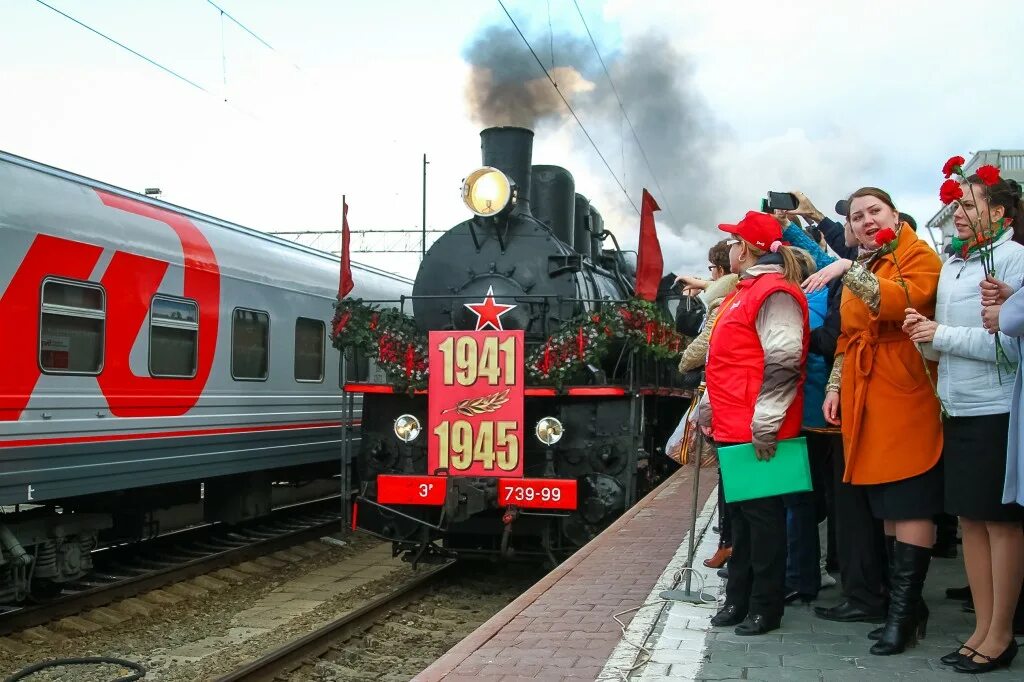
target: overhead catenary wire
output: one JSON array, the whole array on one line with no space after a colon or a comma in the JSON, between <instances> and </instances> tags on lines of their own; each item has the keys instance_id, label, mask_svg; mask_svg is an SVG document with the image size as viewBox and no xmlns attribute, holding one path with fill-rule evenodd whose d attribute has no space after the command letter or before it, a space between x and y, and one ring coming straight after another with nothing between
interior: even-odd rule
<instances>
[{"instance_id":1,"label":"overhead catenary wire","mask_svg":"<svg viewBox=\"0 0 1024 682\"><path fill-rule=\"evenodd\" d=\"M252 37L270 50L279 54L276 49L263 38L247 26L233 16L212 0L206 0L207 3L220 12L220 14L228 19ZM301 70L298 64L290 63L296 70Z\"/></svg>"},{"instance_id":2,"label":"overhead catenary wire","mask_svg":"<svg viewBox=\"0 0 1024 682\"><path fill-rule=\"evenodd\" d=\"M661 196L661 204L665 205L667 211L674 224L678 225L671 207L667 202L667 195L664 191L652 166L635 129L629 117L609 71L584 16L577 0L573 0L574 5L580 17L587 34L606 76L623 115L628 125L647 168L650 173Z\"/></svg>"},{"instance_id":3,"label":"overhead catenary wire","mask_svg":"<svg viewBox=\"0 0 1024 682\"><path fill-rule=\"evenodd\" d=\"M497 1L517 32L525 43L531 54L573 117L610 174L636 213L640 215L640 210L616 174L577 114L554 80L549 71L523 33L502 0Z\"/></svg>"},{"instance_id":4,"label":"overhead catenary wire","mask_svg":"<svg viewBox=\"0 0 1024 682\"><path fill-rule=\"evenodd\" d=\"M193 81L133 49L111 37L53 6L41 0L34 0L39 4L57 13L80 26L142 59L174 77L207 94L212 95L210 91Z\"/></svg>"}]
</instances>

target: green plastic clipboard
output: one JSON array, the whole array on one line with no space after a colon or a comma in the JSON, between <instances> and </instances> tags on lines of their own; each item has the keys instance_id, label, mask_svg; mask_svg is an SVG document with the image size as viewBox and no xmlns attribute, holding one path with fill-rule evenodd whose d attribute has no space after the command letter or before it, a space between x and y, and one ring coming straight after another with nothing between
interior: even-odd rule
<instances>
[{"instance_id":1,"label":"green plastic clipboard","mask_svg":"<svg viewBox=\"0 0 1024 682\"><path fill-rule=\"evenodd\" d=\"M767 461L757 460L753 444L742 444L717 448L725 500L730 503L785 494L812 491L812 486L806 439L802 437L779 441L775 456Z\"/></svg>"}]
</instances>

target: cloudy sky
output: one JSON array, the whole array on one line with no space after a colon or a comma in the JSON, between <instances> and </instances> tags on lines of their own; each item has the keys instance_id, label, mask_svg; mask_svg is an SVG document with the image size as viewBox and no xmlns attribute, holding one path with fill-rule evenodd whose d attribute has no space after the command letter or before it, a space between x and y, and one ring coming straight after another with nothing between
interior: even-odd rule
<instances>
[{"instance_id":1,"label":"cloudy sky","mask_svg":"<svg viewBox=\"0 0 1024 682\"><path fill-rule=\"evenodd\" d=\"M442 230L467 216L457 195L461 180L479 161L478 130L494 115L470 106L466 91L481 68L504 70L527 81L544 77L496 0L333 2L326 0L217 0L218 4L272 46L272 50L225 18L207 0L51 0L47 2L195 82L190 86L32 0L3 0L0 4L0 149L135 190L157 186L175 203L263 230L334 230L340 227L340 195L347 194L354 229L419 229L421 221L421 158L429 155L427 227ZM1024 3L1014 0L876 2L872 0L700 3L681 0L577 0L641 145L629 129L572 0L507 0L507 8L569 98L611 170L562 106L537 115L534 162L567 166L623 242L635 244L638 218L626 195L638 205L641 187L649 187L664 207L657 219L669 270L700 271L717 222L736 220L768 190L803 189L826 213L838 198L862 185L880 185L923 224L938 208L939 167L949 155L983 149L1024 147L1024 94L1017 75L1024 55L1011 27L1024 26ZM418 258L412 255L361 258L414 275ZM546 79L527 86L539 93Z\"/></svg>"}]
</instances>

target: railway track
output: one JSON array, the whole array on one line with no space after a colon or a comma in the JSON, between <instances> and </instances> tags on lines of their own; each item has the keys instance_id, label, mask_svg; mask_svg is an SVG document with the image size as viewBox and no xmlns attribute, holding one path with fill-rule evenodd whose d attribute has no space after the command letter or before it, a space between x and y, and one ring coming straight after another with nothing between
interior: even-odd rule
<instances>
[{"instance_id":1,"label":"railway track","mask_svg":"<svg viewBox=\"0 0 1024 682\"><path fill-rule=\"evenodd\" d=\"M423 570L414 578L346 613L335 620L303 636L267 653L258 659L219 678L217 682L262 682L278 679L317 659L346 642L361 635L385 618L422 598L434 588L441 577L451 574L456 563L452 561Z\"/></svg>"},{"instance_id":2,"label":"railway track","mask_svg":"<svg viewBox=\"0 0 1024 682\"><path fill-rule=\"evenodd\" d=\"M139 544L101 550L95 553L95 570L85 579L68 585L60 595L44 603L28 605L0 605L0 635L6 635L72 615L274 552L338 529L341 516L339 497L332 497L276 510L270 515L252 523L230 527L217 524L179 532Z\"/></svg>"}]
</instances>

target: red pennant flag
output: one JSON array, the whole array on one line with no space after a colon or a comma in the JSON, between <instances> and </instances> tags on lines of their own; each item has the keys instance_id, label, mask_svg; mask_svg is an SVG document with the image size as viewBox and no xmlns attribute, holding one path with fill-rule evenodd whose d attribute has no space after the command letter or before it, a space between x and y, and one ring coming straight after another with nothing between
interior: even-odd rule
<instances>
[{"instance_id":1,"label":"red pennant flag","mask_svg":"<svg viewBox=\"0 0 1024 682\"><path fill-rule=\"evenodd\" d=\"M354 287L354 282L351 268L350 251L350 231L347 218L348 206L343 195L343 220L341 254L341 266L338 297L343 299Z\"/></svg>"},{"instance_id":2,"label":"red pennant flag","mask_svg":"<svg viewBox=\"0 0 1024 682\"><path fill-rule=\"evenodd\" d=\"M635 292L637 297L654 302L663 271L663 259L656 231L653 212L661 209L651 194L644 188L642 200L638 255L637 271Z\"/></svg>"}]
</instances>

